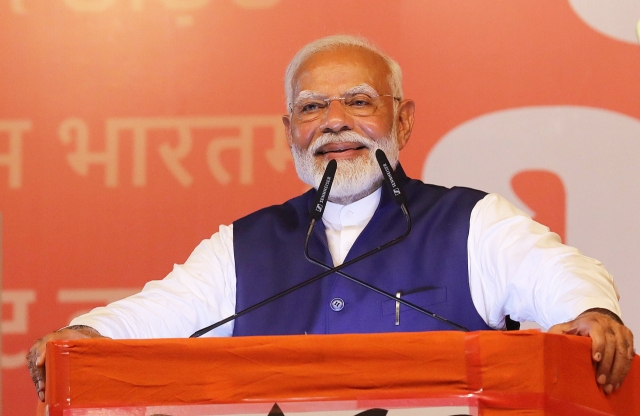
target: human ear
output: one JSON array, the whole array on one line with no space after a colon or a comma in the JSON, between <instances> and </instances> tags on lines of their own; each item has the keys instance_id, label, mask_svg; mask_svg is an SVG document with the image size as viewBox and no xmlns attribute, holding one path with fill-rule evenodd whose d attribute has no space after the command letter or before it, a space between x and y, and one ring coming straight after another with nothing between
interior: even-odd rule
<instances>
[{"instance_id":1,"label":"human ear","mask_svg":"<svg viewBox=\"0 0 640 416\"><path fill-rule=\"evenodd\" d=\"M397 137L398 146L400 150L404 148L409 139L414 123L414 118L415 104L413 100L407 99L400 102L396 115Z\"/></svg>"},{"instance_id":2,"label":"human ear","mask_svg":"<svg viewBox=\"0 0 640 416\"><path fill-rule=\"evenodd\" d=\"M291 148L292 142L291 128L290 130L291 124L290 115L284 115L282 116L282 120L285 130L285 134L289 145Z\"/></svg>"}]
</instances>

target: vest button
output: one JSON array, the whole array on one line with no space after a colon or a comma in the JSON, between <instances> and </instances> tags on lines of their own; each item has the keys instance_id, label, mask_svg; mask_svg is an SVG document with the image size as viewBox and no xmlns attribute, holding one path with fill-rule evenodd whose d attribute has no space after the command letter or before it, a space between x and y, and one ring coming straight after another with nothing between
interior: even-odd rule
<instances>
[{"instance_id":1,"label":"vest button","mask_svg":"<svg viewBox=\"0 0 640 416\"><path fill-rule=\"evenodd\" d=\"M337 312L342 310L344 307L344 300L340 298L335 298L331 300L330 305L330 306L332 310Z\"/></svg>"}]
</instances>

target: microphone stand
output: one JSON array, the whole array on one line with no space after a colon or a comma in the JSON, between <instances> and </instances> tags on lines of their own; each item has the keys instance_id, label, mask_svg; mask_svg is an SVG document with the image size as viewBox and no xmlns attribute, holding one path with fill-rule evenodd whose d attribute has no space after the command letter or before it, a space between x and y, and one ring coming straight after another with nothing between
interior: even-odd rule
<instances>
[{"instance_id":1,"label":"microphone stand","mask_svg":"<svg viewBox=\"0 0 640 416\"><path fill-rule=\"evenodd\" d=\"M199 337L206 333L284 296L298 290L331 274L336 273L350 280L391 299L462 331L468 332L470 330L462 326L454 323L436 314L372 286L341 271L345 268L404 240L411 232L411 218L405 204L404 194L397 185L386 157L379 148L375 153L383 173L391 187L395 201L399 203L407 222L407 229L404 234L368 252L354 258L335 267L331 267L310 257L308 250L309 239L317 221L321 219L328 197L329 192L336 170L337 164L335 160L330 161L321 182L315 204L311 214L312 219L309 226L305 240L305 256L309 261L327 269L325 272L321 273L234 314L213 324L199 330L192 334L190 338Z\"/></svg>"}]
</instances>

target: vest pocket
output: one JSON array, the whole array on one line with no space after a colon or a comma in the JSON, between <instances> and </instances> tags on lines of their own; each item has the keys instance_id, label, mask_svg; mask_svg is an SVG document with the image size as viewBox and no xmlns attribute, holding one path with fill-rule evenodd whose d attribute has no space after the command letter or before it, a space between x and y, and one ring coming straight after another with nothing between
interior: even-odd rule
<instances>
[{"instance_id":1,"label":"vest pocket","mask_svg":"<svg viewBox=\"0 0 640 416\"><path fill-rule=\"evenodd\" d=\"M415 305L429 310L428 306L444 302L447 300L447 292L446 287L430 287L428 288L423 288L406 295L401 295L401 299L405 300ZM396 313L396 301L389 299L382 302L382 316L392 315ZM400 312L411 311L414 310L407 306L400 304Z\"/></svg>"}]
</instances>

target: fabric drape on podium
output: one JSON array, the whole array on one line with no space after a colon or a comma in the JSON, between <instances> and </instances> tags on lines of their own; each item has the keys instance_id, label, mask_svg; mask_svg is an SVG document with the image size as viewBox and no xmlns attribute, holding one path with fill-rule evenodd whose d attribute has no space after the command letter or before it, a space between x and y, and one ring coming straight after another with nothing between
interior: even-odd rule
<instances>
[{"instance_id":1,"label":"fabric drape on podium","mask_svg":"<svg viewBox=\"0 0 640 416\"><path fill-rule=\"evenodd\" d=\"M595 382L595 370L590 360L590 338L545 334L535 331L504 332L480 331L471 333L449 332L216 338L212 339L121 340L99 339L54 342L47 345L47 403L50 415L140 414L203 415L242 414L268 415L276 403L283 414L356 414L376 408L386 410L390 416L410 410L445 406L468 409L465 414L494 415L501 414L533 414L640 415L640 405L637 393L640 389L640 364L637 355L630 373L621 389L606 396Z\"/></svg>"}]
</instances>

